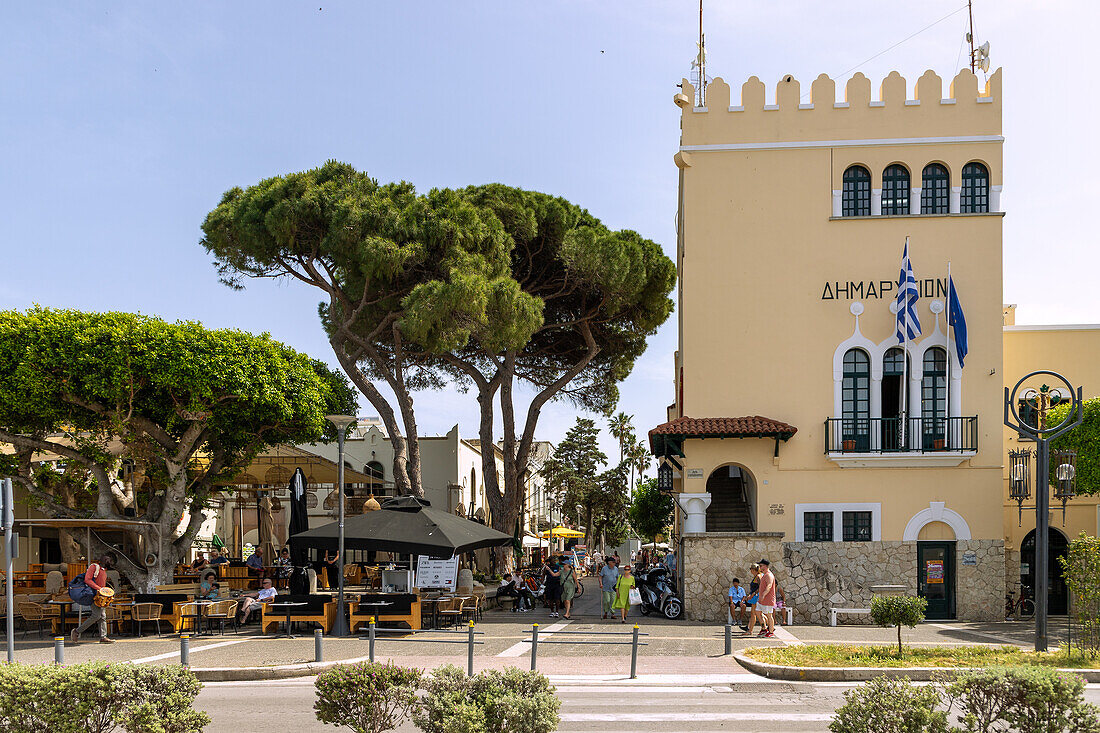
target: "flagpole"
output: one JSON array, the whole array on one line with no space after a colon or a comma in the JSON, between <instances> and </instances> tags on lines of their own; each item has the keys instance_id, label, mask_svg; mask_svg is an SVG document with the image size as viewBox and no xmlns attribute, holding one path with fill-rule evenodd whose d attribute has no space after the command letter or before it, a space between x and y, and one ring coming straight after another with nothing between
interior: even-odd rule
<instances>
[{"instance_id":1,"label":"flagpole","mask_svg":"<svg viewBox=\"0 0 1100 733\"><path fill-rule=\"evenodd\" d=\"M903 396L902 424L901 435L902 443L900 447L904 450L909 448L908 426L909 422L909 393L910 387L909 382L908 321L906 316L904 321L903 338L903 382L902 386ZM909 235L905 239L905 260L902 279L905 281L898 287L908 287L908 273L911 268L909 245ZM905 301L899 301L899 308L908 308L906 296Z\"/></svg>"},{"instance_id":2,"label":"flagpole","mask_svg":"<svg viewBox=\"0 0 1100 733\"><path fill-rule=\"evenodd\" d=\"M951 325L951 262L949 259L947 268L948 280L945 314L946 318L946 350L945 418L945 447L951 448L949 438L950 428L951 394L951 342L952 338Z\"/></svg>"}]
</instances>

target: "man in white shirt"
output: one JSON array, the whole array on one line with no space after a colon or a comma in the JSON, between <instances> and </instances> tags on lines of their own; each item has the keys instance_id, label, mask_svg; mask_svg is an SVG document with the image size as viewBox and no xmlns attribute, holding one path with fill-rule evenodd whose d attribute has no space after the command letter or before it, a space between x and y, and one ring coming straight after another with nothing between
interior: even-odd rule
<instances>
[{"instance_id":1,"label":"man in white shirt","mask_svg":"<svg viewBox=\"0 0 1100 733\"><path fill-rule=\"evenodd\" d=\"M254 595L250 594L242 597L242 605L240 611L241 617L239 623L243 624L247 622L251 613L255 610L262 610L262 605L275 599L278 591L274 588L272 579L266 577L261 580L261 589Z\"/></svg>"}]
</instances>

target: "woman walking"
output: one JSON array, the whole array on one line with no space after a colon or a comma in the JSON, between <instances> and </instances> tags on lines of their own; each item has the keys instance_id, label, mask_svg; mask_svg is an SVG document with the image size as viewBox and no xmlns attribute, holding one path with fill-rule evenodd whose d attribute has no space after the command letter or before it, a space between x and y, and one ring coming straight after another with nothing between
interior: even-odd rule
<instances>
[{"instance_id":1,"label":"woman walking","mask_svg":"<svg viewBox=\"0 0 1100 733\"><path fill-rule=\"evenodd\" d=\"M622 567L621 574L615 584L615 598L612 605L612 609L619 609L621 613L621 619L620 623L626 623L627 610L630 606L629 597L630 590L635 588L635 580L632 574L632 568L630 564L627 564Z\"/></svg>"},{"instance_id":2,"label":"woman walking","mask_svg":"<svg viewBox=\"0 0 1100 733\"><path fill-rule=\"evenodd\" d=\"M550 607L550 612L549 616L553 618L558 617L558 608L561 598L561 585L560 581L561 571L555 556L551 556L544 564L542 569L544 578L544 599Z\"/></svg>"},{"instance_id":3,"label":"woman walking","mask_svg":"<svg viewBox=\"0 0 1100 733\"><path fill-rule=\"evenodd\" d=\"M571 621L571 614L572 602L579 587L583 592L583 587L572 563L572 559L564 558L561 573L562 599L564 606L564 618Z\"/></svg>"}]
</instances>

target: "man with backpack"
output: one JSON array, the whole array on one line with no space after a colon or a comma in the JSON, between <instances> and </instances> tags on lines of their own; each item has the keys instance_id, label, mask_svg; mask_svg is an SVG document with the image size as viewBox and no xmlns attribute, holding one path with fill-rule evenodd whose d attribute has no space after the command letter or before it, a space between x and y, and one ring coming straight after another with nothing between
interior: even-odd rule
<instances>
[{"instance_id":1,"label":"man with backpack","mask_svg":"<svg viewBox=\"0 0 1100 733\"><path fill-rule=\"evenodd\" d=\"M83 576L78 576L71 581L68 587L69 595L76 605L82 606L88 614L87 618L71 632L71 640L74 644L78 642L81 634L94 623L98 623L99 643L114 643L107 635L107 626L105 608L94 604L93 601L99 590L107 586L108 582L107 571L113 568L118 558L112 553L105 553L98 561L90 564Z\"/></svg>"}]
</instances>

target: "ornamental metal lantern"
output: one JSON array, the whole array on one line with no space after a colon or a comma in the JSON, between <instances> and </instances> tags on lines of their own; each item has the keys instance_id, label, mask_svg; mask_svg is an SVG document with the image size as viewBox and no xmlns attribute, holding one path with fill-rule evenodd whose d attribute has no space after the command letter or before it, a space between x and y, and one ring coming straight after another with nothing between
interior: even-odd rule
<instances>
[{"instance_id":1,"label":"ornamental metal lantern","mask_svg":"<svg viewBox=\"0 0 1100 733\"><path fill-rule=\"evenodd\" d=\"M659 492L669 494L673 493L673 468L667 463L662 463L659 467L657 473L657 486Z\"/></svg>"},{"instance_id":2,"label":"ornamental metal lantern","mask_svg":"<svg viewBox=\"0 0 1100 733\"><path fill-rule=\"evenodd\" d=\"M1021 449L1009 451L1009 494L1011 499L1017 501L1019 516L1018 521L1022 527L1022 503L1030 498L1031 492L1030 482L1031 478L1030 463L1031 449Z\"/></svg>"},{"instance_id":3,"label":"ornamental metal lantern","mask_svg":"<svg viewBox=\"0 0 1100 733\"><path fill-rule=\"evenodd\" d=\"M1075 496L1076 480L1076 463L1077 455L1075 451L1069 450L1060 450L1052 453L1051 458L1052 497L1062 502L1063 526L1065 526L1065 517L1066 503Z\"/></svg>"}]
</instances>

